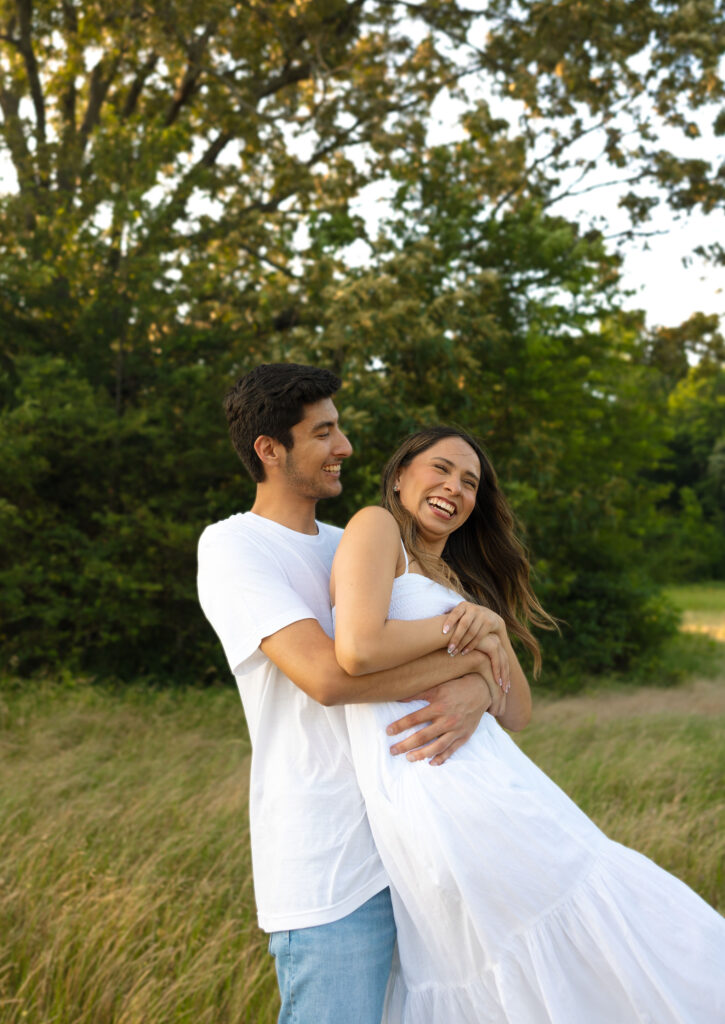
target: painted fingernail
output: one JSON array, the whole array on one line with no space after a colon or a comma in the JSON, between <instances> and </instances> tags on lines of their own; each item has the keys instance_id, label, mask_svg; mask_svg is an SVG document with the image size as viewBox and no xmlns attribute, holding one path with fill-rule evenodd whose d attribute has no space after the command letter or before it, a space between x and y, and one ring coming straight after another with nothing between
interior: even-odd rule
<instances>
[{"instance_id":1,"label":"painted fingernail","mask_svg":"<svg viewBox=\"0 0 725 1024\"><path fill-rule=\"evenodd\" d=\"M447 652L452 656L456 653L456 649L454 644L450 644L447 649Z\"/></svg>"},{"instance_id":2,"label":"painted fingernail","mask_svg":"<svg viewBox=\"0 0 725 1024\"><path fill-rule=\"evenodd\" d=\"M409 753L407 756L407 760L411 762L415 761L416 759L415 755L413 753Z\"/></svg>"},{"instance_id":3,"label":"painted fingernail","mask_svg":"<svg viewBox=\"0 0 725 1024\"><path fill-rule=\"evenodd\" d=\"M390 748L390 753L394 756L398 754L400 752L398 748L394 746Z\"/></svg>"},{"instance_id":4,"label":"painted fingernail","mask_svg":"<svg viewBox=\"0 0 725 1024\"><path fill-rule=\"evenodd\" d=\"M394 730L392 725L386 728L386 732L389 736L394 734Z\"/></svg>"},{"instance_id":5,"label":"painted fingernail","mask_svg":"<svg viewBox=\"0 0 725 1024\"><path fill-rule=\"evenodd\" d=\"M450 630L450 626L447 624L445 624L442 631L444 635L448 633Z\"/></svg>"},{"instance_id":6,"label":"painted fingernail","mask_svg":"<svg viewBox=\"0 0 725 1024\"><path fill-rule=\"evenodd\" d=\"M504 687L503 680L500 676L498 682L499 686L503 689Z\"/></svg>"}]
</instances>

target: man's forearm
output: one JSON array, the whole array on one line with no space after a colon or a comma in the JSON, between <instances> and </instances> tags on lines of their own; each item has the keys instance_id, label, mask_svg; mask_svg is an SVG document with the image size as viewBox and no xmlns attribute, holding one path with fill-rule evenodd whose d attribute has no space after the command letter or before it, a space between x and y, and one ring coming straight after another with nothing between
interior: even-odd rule
<instances>
[{"instance_id":1,"label":"man's forearm","mask_svg":"<svg viewBox=\"0 0 725 1024\"><path fill-rule=\"evenodd\" d=\"M404 700L439 684L477 670L487 656L475 651L462 656L451 657L442 649L395 668L359 676L350 676L339 666L335 657L334 644L314 619L308 619L293 624L264 639L261 644L261 649L289 679L315 700L329 706L333 705L391 700Z\"/></svg>"},{"instance_id":2,"label":"man's forearm","mask_svg":"<svg viewBox=\"0 0 725 1024\"><path fill-rule=\"evenodd\" d=\"M331 703L339 704L350 703L362 703L391 700L405 700L442 683L447 682L464 674L476 672L485 656L476 651L461 657L450 657L446 650L442 649L395 668L353 677L343 672L339 682L339 693Z\"/></svg>"}]
</instances>

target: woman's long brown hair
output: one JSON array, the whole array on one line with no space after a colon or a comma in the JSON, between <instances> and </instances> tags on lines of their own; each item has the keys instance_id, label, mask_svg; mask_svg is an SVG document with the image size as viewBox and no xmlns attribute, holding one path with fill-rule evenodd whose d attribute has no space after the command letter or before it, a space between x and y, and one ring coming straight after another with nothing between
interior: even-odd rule
<instances>
[{"instance_id":1,"label":"woman's long brown hair","mask_svg":"<svg viewBox=\"0 0 725 1024\"><path fill-rule=\"evenodd\" d=\"M382 504L395 518L399 526L403 543L408 553L419 565L424 575L491 609L502 617L509 632L518 638L533 657L535 677L540 672L541 658L539 645L530 628L557 629L556 622L543 608L533 592L530 581L530 564L525 549L515 533L515 518L500 488L492 464L478 442L466 432L454 427L438 426L421 430L407 437L386 465L382 477ZM464 524L450 535L440 557L425 550L419 541L417 520L403 505L395 488L400 472L417 456L447 437L460 438L471 447L479 459L481 475L473 511Z\"/></svg>"}]
</instances>

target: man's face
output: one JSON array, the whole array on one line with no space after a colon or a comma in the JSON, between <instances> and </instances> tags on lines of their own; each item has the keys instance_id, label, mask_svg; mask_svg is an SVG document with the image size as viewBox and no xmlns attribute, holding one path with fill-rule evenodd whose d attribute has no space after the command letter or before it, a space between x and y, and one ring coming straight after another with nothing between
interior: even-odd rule
<instances>
[{"instance_id":1,"label":"man's face","mask_svg":"<svg viewBox=\"0 0 725 1024\"><path fill-rule=\"evenodd\" d=\"M283 451L282 470L288 486L301 497L316 500L339 495L342 489L340 478L342 461L352 453L352 447L338 426L338 415L332 399L327 398L306 406L304 418L290 429L294 441L292 449Z\"/></svg>"}]
</instances>

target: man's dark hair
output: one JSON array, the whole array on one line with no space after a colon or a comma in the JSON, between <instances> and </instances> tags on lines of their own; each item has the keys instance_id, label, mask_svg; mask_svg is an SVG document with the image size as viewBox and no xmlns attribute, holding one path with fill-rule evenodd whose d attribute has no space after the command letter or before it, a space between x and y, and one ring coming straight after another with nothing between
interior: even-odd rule
<instances>
[{"instance_id":1,"label":"man's dark hair","mask_svg":"<svg viewBox=\"0 0 725 1024\"><path fill-rule=\"evenodd\" d=\"M224 403L232 444L254 481L258 483L265 479L264 468L254 449L254 443L260 435L272 437L289 450L293 447L292 427L304 418L304 406L332 396L340 387L342 380L329 370L292 363L260 364L242 377L225 396Z\"/></svg>"}]
</instances>

